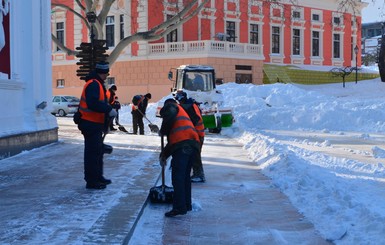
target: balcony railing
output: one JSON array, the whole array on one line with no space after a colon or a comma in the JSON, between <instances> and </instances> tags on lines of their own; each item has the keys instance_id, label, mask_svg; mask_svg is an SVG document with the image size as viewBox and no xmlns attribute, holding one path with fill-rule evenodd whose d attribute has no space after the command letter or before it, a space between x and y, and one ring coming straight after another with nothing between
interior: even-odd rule
<instances>
[{"instance_id":1,"label":"balcony railing","mask_svg":"<svg viewBox=\"0 0 385 245\"><path fill-rule=\"evenodd\" d=\"M248 58L259 59L264 60L263 51L263 45L259 45L242 43L237 43L221 41L216 41L206 40L204 41L175 42L164 43L148 44L148 56L152 56L173 55L173 56L184 55L184 56L189 55L193 56L196 55L212 55L231 56L238 55L239 57Z\"/></svg>"}]
</instances>

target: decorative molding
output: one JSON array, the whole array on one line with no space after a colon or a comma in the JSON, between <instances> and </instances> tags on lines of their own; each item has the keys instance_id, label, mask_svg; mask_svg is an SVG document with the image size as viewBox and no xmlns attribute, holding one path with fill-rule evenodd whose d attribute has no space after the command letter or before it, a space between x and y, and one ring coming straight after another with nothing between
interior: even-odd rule
<instances>
[{"instance_id":1,"label":"decorative molding","mask_svg":"<svg viewBox=\"0 0 385 245\"><path fill-rule=\"evenodd\" d=\"M24 83L16 81L17 80L6 80L0 79L0 91L1 89L8 90L23 90L21 89L25 88Z\"/></svg>"}]
</instances>

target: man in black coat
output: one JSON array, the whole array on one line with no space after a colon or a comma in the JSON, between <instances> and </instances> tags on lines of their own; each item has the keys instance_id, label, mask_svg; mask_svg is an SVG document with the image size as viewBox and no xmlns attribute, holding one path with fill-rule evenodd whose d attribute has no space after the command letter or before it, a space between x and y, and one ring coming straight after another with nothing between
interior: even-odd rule
<instances>
[{"instance_id":1,"label":"man in black coat","mask_svg":"<svg viewBox=\"0 0 385 245\"><path fill-rule=\"evenodd\" d=\"M116 112L109 104L106 97L106 89L104 86L104 82L109 74L109 69L108 64L102 63L96 65L95 71L91 72L87 78L87 81L83 89L79 107L79 111L81 114L81 119L78 125L79 128L84 137L84 177L87 189L104 189L107 185L111 183L111 180L103 178L103 155L104 151L103 136L108 130L109 122L110 119L116 116Z\"/></svg>"},{"instance_id":2,"label":"man in black coat","mask_svg":"<svg viewBox=\"0 0 385 245\"><path fill-rule=\"evenodd\" d=\"M152 98L151 93L147 93L146 95L137 95L133 97L132 104L133 102L132 110L133 132L135 134L137 134L139 127L139 133L140 135L144 135L144 127L143 118L146 114L146 110L148 105L148 101Z\"/></svg>"}]
</instances>

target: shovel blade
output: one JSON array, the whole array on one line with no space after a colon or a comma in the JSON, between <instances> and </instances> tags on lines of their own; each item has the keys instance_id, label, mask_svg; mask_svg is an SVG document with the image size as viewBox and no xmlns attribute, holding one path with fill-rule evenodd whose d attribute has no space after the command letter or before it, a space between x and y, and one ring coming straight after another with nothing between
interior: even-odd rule
<instances>
[{"instance_id":1,"label":"shovel blade","mask_svg":"<svg viewBox=\"0 0 385 245\"><path fill-rule=\"evenodd\" d=\"M157 125L153 124L148 124L149 128L150 128L151 132L156 133L160 132L159 131L159 129Z\"/></svg>"},{"instance_id":2,"label":"shovel blade","mask_svg":"<svg viewBox=\"0 0 385 245\"><path fill-rule=\"evenodd\" d=\"M129 132L122 126L118 126L118 129L123 132L127 132L125 133Z\"/></svg>"},{"instance_id":3,"label":"shovel blade","mask_svg":"<svg viewBox=\"0 0 385 245\"><path fill-rule=\"evenodd\" d=\"M149 197L151 202L154 203L169 203L167 204L173 203L173 196L174 190L172 187L164 186L155 186L150 189Z\"/></svg>"}]
</instances>

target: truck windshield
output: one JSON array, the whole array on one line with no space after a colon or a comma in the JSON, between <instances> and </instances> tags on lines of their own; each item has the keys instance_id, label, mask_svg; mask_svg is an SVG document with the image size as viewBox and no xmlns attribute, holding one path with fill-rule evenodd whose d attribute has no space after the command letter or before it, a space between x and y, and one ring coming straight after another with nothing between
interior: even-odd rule
<instances>
[{"instance_id":1,"label":"truck windshield","mask_svg":"<svg viewBox=\"0 0 385 245\"><path fill-rule=\"evenodd\" d=\"M185 72L183 88L187 90L194 91L210 91L214 89L213 84L214 84L213 77L213 73L209 71L199 71L201 72L193 71L187 71Z\"/></svg>"}]
</instances>

